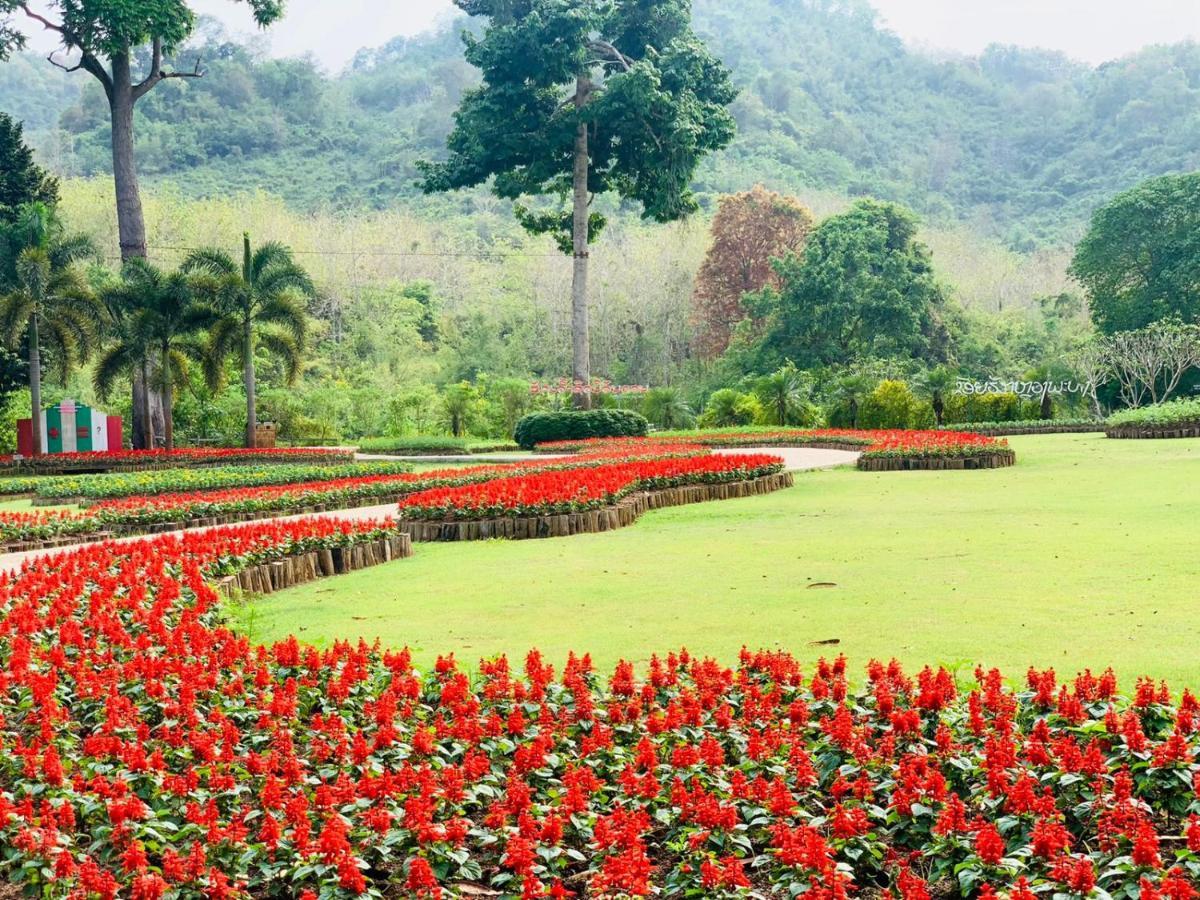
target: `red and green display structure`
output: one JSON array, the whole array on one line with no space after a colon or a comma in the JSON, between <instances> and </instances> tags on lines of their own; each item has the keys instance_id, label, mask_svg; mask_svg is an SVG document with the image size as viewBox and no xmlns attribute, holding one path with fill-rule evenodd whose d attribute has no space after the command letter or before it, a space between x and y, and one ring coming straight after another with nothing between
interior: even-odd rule
<instances>
[{"instance_id":1,"label":"red and green display structure","mask_svg":"<svg viewBox=\"0 0 1200 900\"><path fill-rule=\"evenodd\" d=\"M112 416L71 400L64 400L58 404L42 411L37 422L46 454L97 452L102 453L120 451L122 446L122 419L118 416ZM18 420L18 454L25 457L33 456L32 419Z\"/></svg>"}]
</instances>

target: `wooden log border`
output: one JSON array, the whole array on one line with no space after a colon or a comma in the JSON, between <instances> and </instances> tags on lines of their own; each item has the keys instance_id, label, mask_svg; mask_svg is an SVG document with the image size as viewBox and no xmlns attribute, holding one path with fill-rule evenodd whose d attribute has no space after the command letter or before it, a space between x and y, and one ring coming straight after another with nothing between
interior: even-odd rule
<instances>
[{"instance_id":1,"label":"wooden log border","mask_svg":"<svg viewBox=\"0 0 1200 900\"><path fill-rule=\"evenodd\" d=\"M1052 434L1094 433L1101 433L1106 430L1102 422L1097 424L1068 425L1040 428L1036 427L1022 428L1005 428L983 429L964 427L947 426L944 430L959 431L991 437L997 437Z\"/></svg>"},{"instance_id":2,"label":"wooden log border","mask_svg":"<svg viewBox=\"0 0 1200 900\"><path fill-rule=\"evenodd\" d=\"M1106 429L1105 433L1108 438L1121 439L1160 439L1193 438L1200 437L1200 422L1191 422L1162 427L1142 426L1117 426Z\"/></svg>"},{"instance_id":3,"label":"wooden log border","mask_svg":"<svg viewBox=\"0 0 1200 900\"><path fill-rule=\"evenodd\" d=\"M357 543L343 547L327 548L247 567L234 574L220 578L215 585L216 590L226 598L241 594L268 594L310 582L320 578L344 574L392 561L413 556L412 542L408 534L398 533L378 540Z\"/></svg>"},{"instance_id":4,"label":"wooden log border","mask_svg":"<svg viewBox=\"0 0 1200 900\"><path fill-rule=\"evenodd\" d=\"M856 466L861 470L875 472L908 471L975 470L1009 467L1015 465L1015 452L1011 450L1000 450L990 454L961 457L860 457Z\"/></svg>"},{"instance_id":5,"label":"wooden log border","mask_svg":"<svg viewBox=\"0 0 1200 900\"><path fill-rule=\"evenodd\" d=\"M575 513L536 517L504 517L484 520L432 521L399 518L397 528L417 542L447 542L496 539L520 540L570 536L575 534L607 532L632 525L645 511L707 501L731 499L767 494L793 485L792 473L783 472L750 480L714 484L700 484L633 493L613 506Z\"/></svg>"}]
</instances>

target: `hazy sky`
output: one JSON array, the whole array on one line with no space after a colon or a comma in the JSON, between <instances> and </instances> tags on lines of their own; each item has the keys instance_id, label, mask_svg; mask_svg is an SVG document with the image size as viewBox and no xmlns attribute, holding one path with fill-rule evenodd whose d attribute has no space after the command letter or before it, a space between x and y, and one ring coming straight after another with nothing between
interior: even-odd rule
<instances>
[{"instance_id":1,"label":"hazy sky","mask_svg":"<svg viewBox=\"0 0 1200 900\"><path fill-rule=\"evenodd\" d=\"M1200 0L871 0L891 28L913 44L974 53L993 41L1059 49L1076 58L1097 64L1135 50L1147 44L1200 38ZM314 53L331 69L340 68L360 47L378 45L397 35L418 33L455 11L449 0L288 0L287 20L271 29L269 40L273 52L282 55ZM244 4L221 0L195 0L198 9L218 16L239 34L254 30Z\"/></svg>"}]
</instances>

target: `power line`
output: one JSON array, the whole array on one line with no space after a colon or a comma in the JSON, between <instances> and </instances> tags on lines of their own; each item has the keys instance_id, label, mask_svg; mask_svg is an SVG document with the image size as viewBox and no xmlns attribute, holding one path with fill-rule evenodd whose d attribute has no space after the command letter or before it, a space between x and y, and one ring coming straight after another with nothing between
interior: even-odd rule
<instances>
[{"instance_id":1,"label":"power line","mask_svg":"<svg viewBox=\"0 0 1200 900\"><path fill-rule=\"evenodd\" d=\"M375 256L405 258L409 257L424 258L428 257L441 258L499 258L512 257L535 258L567 258L560 253L535 253L519 251L489 251L485 250L467 251L397 251L381 249L346 250L291 250L293 255L340 256ZM148 246L147 251L166 252L192 252L202 248L170 246Z\"/></svg>"}]
</instances>

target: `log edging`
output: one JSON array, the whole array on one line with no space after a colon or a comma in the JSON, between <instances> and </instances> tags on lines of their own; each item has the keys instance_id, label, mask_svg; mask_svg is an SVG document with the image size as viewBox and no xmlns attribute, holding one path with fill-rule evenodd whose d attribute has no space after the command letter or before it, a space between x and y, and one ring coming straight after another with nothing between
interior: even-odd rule
<instances>
[{"instance_id":1,"label":"log edging","mask_svg":"<svg viewBox=\"0 0 1200 900\"><path fill-rule=\"evenodd\" d=\"M1102 433L1105 429L1102 423L1079 425L1068 425L1040 428L1036 427L1022 428L990 428L986 429L949 427L941 430L962 431L966 433L992 437L1022 436L1051 434Z\"/></svg>"},{"instance_id":2,"label":"log edging","mask_svg":"<svg viewBox=\"0 0 1200 900\"><path fill-rule=\"evenodd\" d=\"M1162 427L1142 426L1118 426L1110 427L1105 430L1106 437L1117 439L1161 439L1194 438L1200 437L1200 421Z\"/></svg>"},{"instance_id":3,"label":"log edging","mask_svg":"<svg viewBox=\"0 0 1200 900\"><path fill-rule=\"evenodd\" d=\"M701 502L757 496L793 486L792 473L781 472L753 479L716 484L700 484L633 493L611 506L574 513L534 517L504 517L480 520L438 521L398 518L396 527L417 542L447 542L494 539L520 540L570 536L575 534L607 532L632 525L646 511Z\"/></svg>"},{"instance_id":4,"label":"log edging","mask_svg":"<svg viewBox=\"0 0 1200 900\"><path fill-rule=\"evenodd\" d=\"M1009 467L1015 465L1015 452L1011 450L1001 450L996 452L980 455L957 457L938 457L866 456L858 458L857 466L860 470L874 472L909 471L977 470Z\"/></svg>"},{"instance_id":5,"label":"log edging","mask_svg":"<svg viewBox=\"0 0 1200 900\"><path fill-rule=\"evenodd\" d=\"M234 574L222 577L214 585L217 591L227 598L239 593L268 594L330 576L345 574L361 569L412 556L412 542L408 534L398 533L377 540L357 543L343 547L326 548L246 567Z\"/></svg>"}]
</instances>

